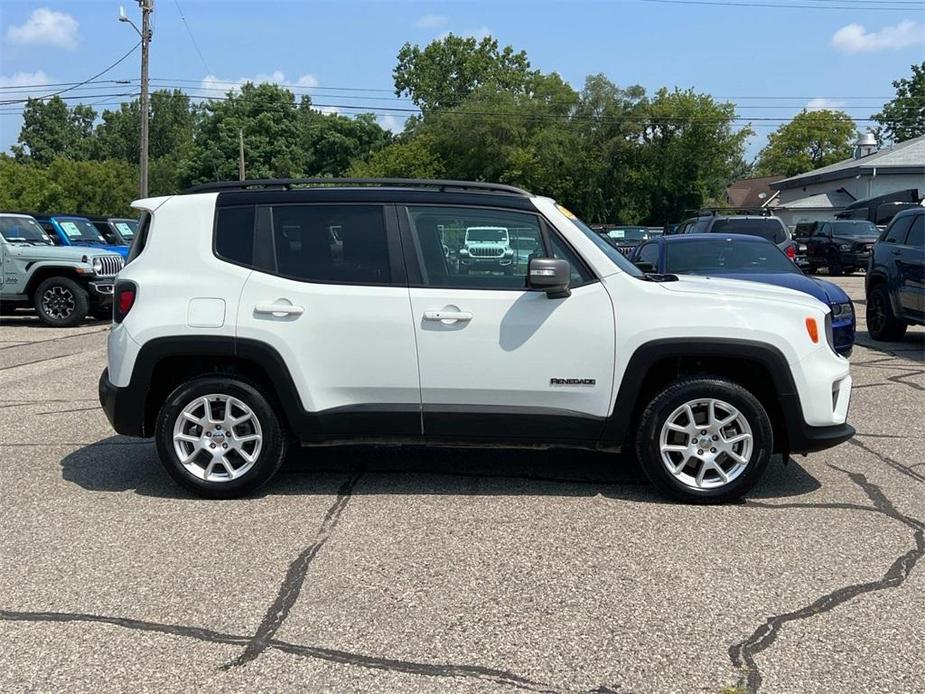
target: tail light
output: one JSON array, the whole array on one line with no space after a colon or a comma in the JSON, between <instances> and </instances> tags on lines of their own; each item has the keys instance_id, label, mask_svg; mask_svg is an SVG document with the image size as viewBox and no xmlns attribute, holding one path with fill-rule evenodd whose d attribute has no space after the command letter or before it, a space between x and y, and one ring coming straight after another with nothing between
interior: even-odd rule
<instances>
[{"instance_id":1,"label":"tail light","mask_svg":"<svg viewBox=\"0 0 925 694\"><path fill-rule=\"evenodd\" d=\"M795 261L797 255L795 247L793 244L787 246L785 253L791 261Z\"/></svg>"},{"instance_id":2,"label":"tail light","mask_svg":"<svg viewBox=\"0 0 925 694\"><path fill-rule=\"evenodd\" d=\"M121 323L128 314L134 305L137 294L137 284L127 281L117 281L114 291L114 297L113 318L115 323Z\"/></svg>"}]
</instances>

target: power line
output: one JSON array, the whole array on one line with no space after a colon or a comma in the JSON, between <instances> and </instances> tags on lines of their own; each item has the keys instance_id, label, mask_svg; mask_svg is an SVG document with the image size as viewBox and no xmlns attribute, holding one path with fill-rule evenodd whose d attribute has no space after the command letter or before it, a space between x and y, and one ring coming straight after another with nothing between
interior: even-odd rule
<instances>
[{"instance_id":1,"label":"power line","mask_svg":"<svg viewBox=\"0 0 925 694\"><path fill-rule=\"evenodd\" d=\"M207 74L212 74L212 73L194 36L181 8L178 0L174 0L174 3L178 11L191 41L205 69Z\"/></svg>"},{"instance_id":2,"label":"power line","mask_svg":"<svg viewBox=\"0 0 925 694\"><path fill-rule=\"evenodd\" d=\"M73 86L42 96L36 97L32 97L33 100L45 100L73 90L92 81L113 69L127 58L142 44L139 40L130 50L117 60L103 70L89 78L77 83ZM0 101L0 105L5 105L17 103L22 103L28 101L29 99Z\"/></svg>"}]
</instances>

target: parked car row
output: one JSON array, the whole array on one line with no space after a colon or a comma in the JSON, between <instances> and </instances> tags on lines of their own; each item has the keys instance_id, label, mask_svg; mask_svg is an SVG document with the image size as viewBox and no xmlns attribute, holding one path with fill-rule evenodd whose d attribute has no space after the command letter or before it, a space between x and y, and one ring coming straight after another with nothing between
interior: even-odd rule
<instances>
[{"instance_id":1,"label":"parked car row","mask_svg":"<svg viewBox=\"0 0 925 694\"><path fill-rule=\"evenodd\" d=\"M88 316L103 318L111 315L114 277L122 268L137 221L129 219L95 219L66 215L30 215L19 213L0 213L0 313L9 314L21 308L33 308L41 321L53 327L70 327L78 324ZM100 231L101 227L107 229L108 237Z\"/></svg>"}]
</instances>

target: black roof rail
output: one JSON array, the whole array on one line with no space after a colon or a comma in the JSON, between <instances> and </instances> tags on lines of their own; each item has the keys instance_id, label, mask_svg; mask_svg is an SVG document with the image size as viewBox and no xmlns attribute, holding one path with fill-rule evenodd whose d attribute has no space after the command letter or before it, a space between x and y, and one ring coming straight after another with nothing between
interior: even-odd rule
<instances>
[{"instance_id":1,"label":"black roof rail","mask_svg":"<svg viewBox=\"0 0 925 694\"><path fill-rule=\"evenodd\" d=\"M184 190L183 194L259 189L288 190L299 187L368 187L429 188L442 191L453 190L490 193L499 193L530 197L531 193L518 187L495 183L434 179L385 178L292 178L290 179L262 179L238 181L224 181L198 184Z\"/></svg>"}]
</instances>

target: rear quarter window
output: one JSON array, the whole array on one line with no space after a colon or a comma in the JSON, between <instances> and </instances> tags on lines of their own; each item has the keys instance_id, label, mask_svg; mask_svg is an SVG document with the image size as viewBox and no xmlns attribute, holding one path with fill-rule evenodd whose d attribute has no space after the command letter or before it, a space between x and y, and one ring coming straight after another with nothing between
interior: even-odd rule
<instances>
[{"instance_id":1,"label":"rear quarter window","mask_svg":"<svg viewBox=\"0 0 925 694\"><path fill-rule=\"evenodd\" d=\"M214 246L216 255L221 259L249 267L253 265L254 243L255 206L248 206L219 208L216 215L215 238Z\"/></svg>"}]
</instances>

